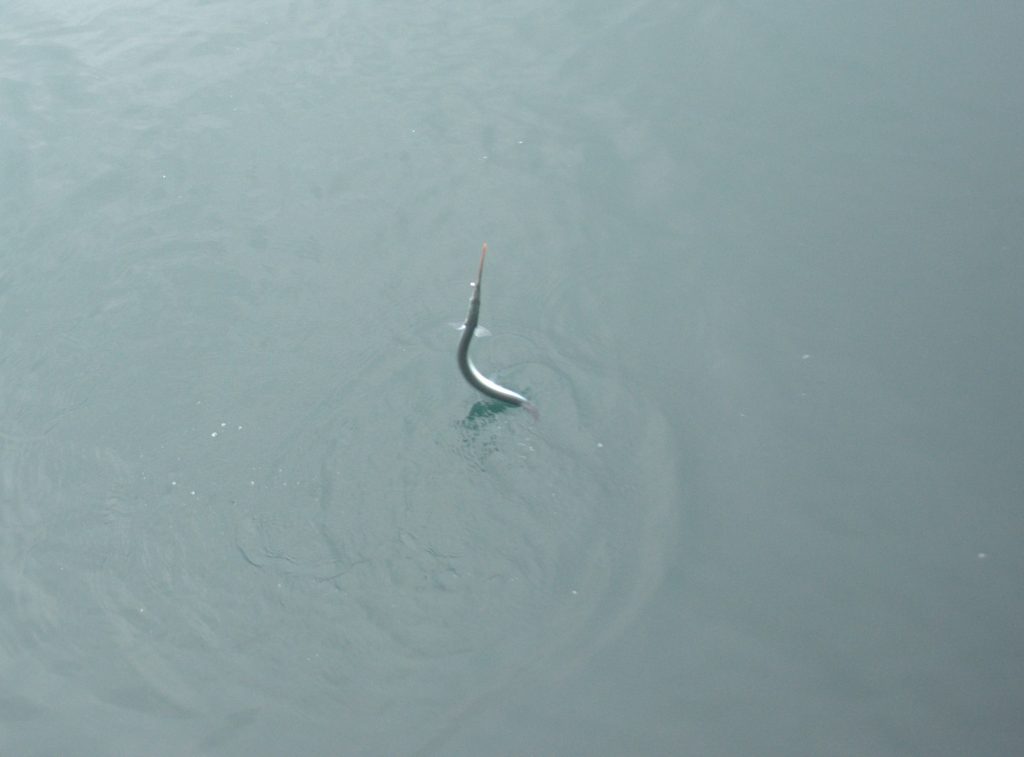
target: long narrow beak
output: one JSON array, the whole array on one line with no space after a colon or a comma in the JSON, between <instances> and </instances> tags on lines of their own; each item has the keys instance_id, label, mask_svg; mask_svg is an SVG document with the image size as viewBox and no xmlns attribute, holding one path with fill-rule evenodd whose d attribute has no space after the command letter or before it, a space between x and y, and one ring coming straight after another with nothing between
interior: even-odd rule
<instances>
[{"instance_id":1,"label":"long narrow beak","mask_svg":"<svg viewBox=\"0 0 1024 757\"><path fill-rule=\"evenodd\" d=\"M482 250L478 272L478 276L475 285L476 289L479 290L482 278L482 274L484 266L485 258L487 250L487 246L486 242L482 245Z\"/></svg>"}]
</instances>

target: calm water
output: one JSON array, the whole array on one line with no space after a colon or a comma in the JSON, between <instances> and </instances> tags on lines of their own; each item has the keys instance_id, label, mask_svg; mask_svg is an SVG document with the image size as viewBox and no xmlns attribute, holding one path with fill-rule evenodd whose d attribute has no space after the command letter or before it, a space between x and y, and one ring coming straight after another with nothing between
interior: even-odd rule
<instances>
[{"instance_id":1,"label":"calm water","mask_svg":"<svg viewBox=\"0 0 1024 757\"><path fill-rule=\"evenodd\" d=\"M1024 147L1024 7L1017 2L603 2L342 2L41 0L0 9L0 753L7 755L537 755L1004 755L1024 753L1024 407L1019 396L1024 366ZM483 400L459 376L453 357L481 241L490 245L477 364L539 405L541 419Z\"/></svg>"}]
</instances>

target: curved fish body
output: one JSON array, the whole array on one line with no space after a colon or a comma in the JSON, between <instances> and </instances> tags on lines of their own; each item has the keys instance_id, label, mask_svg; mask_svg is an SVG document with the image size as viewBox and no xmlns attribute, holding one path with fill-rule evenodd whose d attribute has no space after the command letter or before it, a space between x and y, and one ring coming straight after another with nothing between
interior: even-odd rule
<instances>
[{"instance_id":1,"label":"curved fish body","mask_svg":"<svg viewBox=\"0 0 1024 757\"><path fill-rule=\"evenodd\" d=\"M483 247L476 281L471 284L473 291L469 305L469 309L458 348L457 356L460 370L469 384L487 396L517 406L525 407L536 419L537 409L528 399L516 392L500 385L484 376L475 366L469 356L469 347L478 325L480 308L480 294L483 270L487 248L486 242Z\"/></svg>"}]
</instances>

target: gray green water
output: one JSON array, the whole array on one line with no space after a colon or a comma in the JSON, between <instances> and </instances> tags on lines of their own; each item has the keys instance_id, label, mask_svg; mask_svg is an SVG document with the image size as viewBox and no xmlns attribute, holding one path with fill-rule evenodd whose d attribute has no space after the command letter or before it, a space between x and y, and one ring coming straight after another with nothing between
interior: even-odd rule
<instances>
[{"instance_id":1,"label":"gray green water","mask_svg":"<svg viewBox=\"0 0 1024 757\"><path fill-rule=\"evenodd\" d=\"M0 9L0 755L138 755L1004 755L1024 753L1024 404L1024 148L1024 7L1018 3L874 2L413 2L15 0ZM457 373L455 349L481 242L490 246L477 365L538 404L541 420L481 400Z\"/></svg>"}]
</instances>

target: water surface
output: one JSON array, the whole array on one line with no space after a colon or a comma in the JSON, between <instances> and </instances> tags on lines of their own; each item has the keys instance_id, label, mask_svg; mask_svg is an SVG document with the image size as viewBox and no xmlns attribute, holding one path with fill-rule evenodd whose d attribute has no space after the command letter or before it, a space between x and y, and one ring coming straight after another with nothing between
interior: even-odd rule
<instances>
[{"instance_id":1,"label":"water surface","mask_svg":"<svg viewBox=\"0 0 1024 757\"><path fill-rule=\"evenodd\" d=\"M1022 502L1022 269L1021 10L1010 2L962 9L949 4L679 2L343 3L47 1L0 10L0 624L0 751L6 754L1011 754L1021 751ZM480 398L457 374L455 349L481 242L490 246L482 320L493 336L474 341L474 359L485 372L537 402L541 420Z\"/></svg>"}]
</instances>

